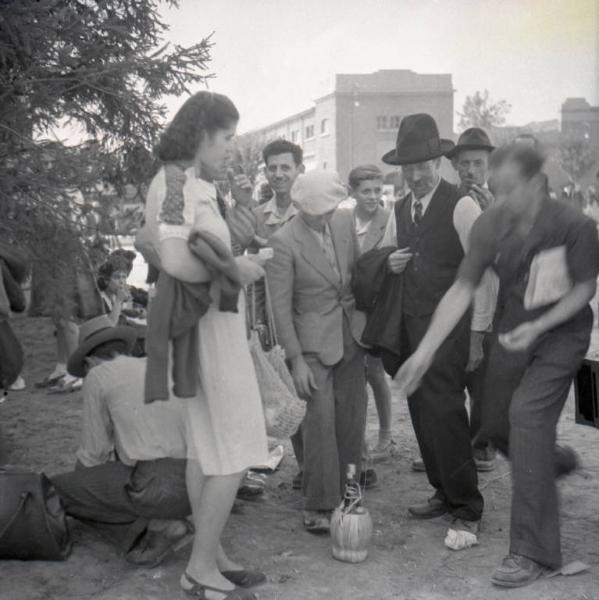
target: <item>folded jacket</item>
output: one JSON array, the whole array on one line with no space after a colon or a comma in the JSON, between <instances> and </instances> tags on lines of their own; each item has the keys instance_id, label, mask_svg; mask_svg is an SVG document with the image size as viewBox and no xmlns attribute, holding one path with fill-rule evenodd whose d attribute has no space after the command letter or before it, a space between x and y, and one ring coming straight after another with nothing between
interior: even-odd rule
<instances>
[{"instance_id":1,"label":"folded jacket","mask_svg":"<svg viewBox=\"0 0 599 600\"><path fill-rule=\"evenodd\" d=\"M172 364L173 392L175 396L183 398L195 396L197 390L199 355L198 345L199 341L198 322L208 309L212 300L210 293L211 282L201 283L190 283L179 281L161 270L156 287L156 294L151 304L148 320L146 340L147 363L144 401L148 403L169 398L168 381L169 341L172 341ZM189 247L193 254L202 260L220 287L221 291L219 307L221 311L237 312L237 302L240 289L238 268L230 249L218 238L206 232L193 232L190 237Z\"/></svg>"}]
</instances>

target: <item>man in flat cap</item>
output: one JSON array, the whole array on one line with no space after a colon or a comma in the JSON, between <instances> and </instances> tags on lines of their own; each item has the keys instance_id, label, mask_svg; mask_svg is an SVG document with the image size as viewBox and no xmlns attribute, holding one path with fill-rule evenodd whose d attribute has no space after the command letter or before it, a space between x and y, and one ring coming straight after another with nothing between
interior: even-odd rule
<instances>
[{"instance_id":1,"label":"man in flat cap","mask_svg":"<svg viewBox=\"0 0 599 600\"><path fill-rule=\"evenodd\" d=\"M301 427L304 447L303 466L304 525L309 532L325 532L329 531L331 511L339 504L347 465L355 464L359 471L367 401L363 351L357 343L365 320L354 306L354 298L350 287L353 264L360 254L351 213L336 208L348 195L335 172L314 171L298 176L291 190L291 197L299 211L298 215L287 223L269 239L275 255L267 264L266 270L278 338L291 365L291 371L299 395L307 400L307 413Z\"/></svg>"},{"instance_id":2,"label":"man in flat cap","mask_svg":"<svg viewBox=\"0 0 599 600\"><path fill-rule=\"evenodd\" d=\"M456 187L441 178L439 173L441 158L453 149L454 145L450 140L441 139L434 119L429 114L413 114L403 118L398 132L396 148L384 155L383 161L392 165L401 165L410 193L395 205L394 213L390 217L382 246L398 247L388 258L389 271L403 276L401 343L400 355L404 360L417 346L424 335L439 301L453 282L468 245L470 229L481 212L479 205L469 196L461 196ZM483 499L478 489L477 473L473 458L465 400L466 370L471 348L482 345L483 334L489 327L492 316L475 307L474 314L466 313L436 354L433 364L423 379L421 387L408 397L409 409L428 479L436 492L427 502L408 507L412 518L426 519L448 514L451 529L468 535L458 535L458 549L467 545L463 541L477 535L483 508Z\"/></svg>"}]
</instances>

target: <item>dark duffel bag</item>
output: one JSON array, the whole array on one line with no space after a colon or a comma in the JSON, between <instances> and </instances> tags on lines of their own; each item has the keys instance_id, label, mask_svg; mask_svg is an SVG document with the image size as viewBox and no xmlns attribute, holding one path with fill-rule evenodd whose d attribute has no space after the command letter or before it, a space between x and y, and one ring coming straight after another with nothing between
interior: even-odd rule
<instances>
[{"instance_id":1,"label":"dark duffel bag","mask_svg":"<svg viewBox=\"0 0 599 600\"><path fill-rule=\"evenodd\" d=\"M72 544L63 507L53 485L43 473L37 473L4 465L0 470L0 559L39 560L64 560L70 553Z\"/></svg>"}]
</instances>

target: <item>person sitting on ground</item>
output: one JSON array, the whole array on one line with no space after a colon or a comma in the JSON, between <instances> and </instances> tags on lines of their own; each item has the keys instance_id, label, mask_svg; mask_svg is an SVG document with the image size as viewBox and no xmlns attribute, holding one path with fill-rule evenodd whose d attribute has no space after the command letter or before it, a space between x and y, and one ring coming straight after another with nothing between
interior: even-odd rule
<instances>
[{"instance_id":1,"label":"person sitting on ground","mask_svg":"<svg viewBox=\"0 0 599 600\"><path fill-rule=\"evenodd\" d=\"M64 505L67 514L85 522L117 544L128 561L138 564L157 565L173 547L189 538L190 527L184 519L191 513L185 485L186 441L185 409L181 400L174 397L165 402L146 405L143 397L146 359L129 356L136 339L134 329L126 326L114 326L106 314L82 323L79 345L68 360L68 371L75 377L84 378L81 441L76 453L77 463L75 470L51 478Z\"/></svg>"},{"instance_id":2,"label":"person sitting on ground","mask_svg":"<svg viewBox=\"0 0 599 600\"><path fill-rule=\"evenodd\" d=\"M132 352L133 356L141 357L145 355L146 319L146 309L148 301L148 295L146 291L127 285L127 279L132 269L136 253L132 251L119 248L111 253L107 260L98 270L97 282L104 311L109 317L114 325L122 325L129 326L135 329L137 337L137 342Z\"/></svg>"},{"instance_id":3,"label":"person sitting on ground","mask_svg":"<svg viewBox=\"0 0 599 600\"><path fill-rule=\"evenodd\" d=\"M131 272L136 253L128 250L119 249L112 252L105 263L99 268L97 281L105 312L110 318L114 325L121 324L126 324L128 316L135 317L145 317L145 307L147 303L147 297L139 302L140 298L134 298L132 291L127 284L127 279ZM137 308L133 304L138 304Z\"/></svg>"}]
</instances>

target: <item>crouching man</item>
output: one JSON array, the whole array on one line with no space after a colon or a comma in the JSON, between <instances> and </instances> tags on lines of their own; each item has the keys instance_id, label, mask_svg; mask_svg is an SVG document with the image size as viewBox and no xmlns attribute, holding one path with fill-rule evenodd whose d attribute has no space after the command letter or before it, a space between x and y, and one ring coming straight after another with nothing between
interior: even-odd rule
<instances>
[{"instance_id":1,"label":"crouching man","mask_svg":"<svg viewBox=\"0 0 599 600\"><path fill-rule=\"evenodd\" d=\"M190 526L184 518L191 513L185 484L186 430L182 401L176 398L146 405L143 398L146 359L128 356L135 342L135 331L132 327L114 326L106 315L84 322L80 329L80 344L68 361L68 372L77 377L84 377L82 430L75 471L54 476L52 480L68 514L90 525L117 545L128 561L139 565L156 566L171 552L191 541Z\"/></svg>"}]
</instances>

